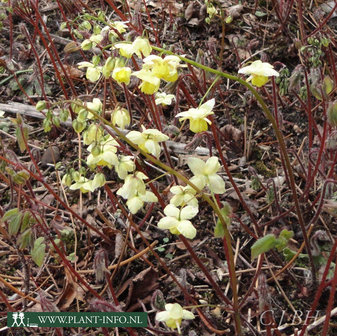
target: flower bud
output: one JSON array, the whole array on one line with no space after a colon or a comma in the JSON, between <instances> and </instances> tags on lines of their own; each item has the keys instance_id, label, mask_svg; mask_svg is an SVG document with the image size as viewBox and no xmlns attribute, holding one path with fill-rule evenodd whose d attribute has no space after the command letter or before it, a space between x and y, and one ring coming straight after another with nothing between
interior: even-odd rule
<instances>
[{"instance_id":1,"label":"flower bud","mask_svg":"<svg viewBox=\"0 0 337 336\"><path fill-rule=\"evenodd\" d=\"M91 154L95 157L99 155L100 153L101 155L101 149L99 145L96 145L92 148L91 153Z\"/></svg>"},{"instance_id":2,"label":"flower bud","mask_svg":"<svg viewBox=\"0 0 337 336\"><path fill-rule=\"evenodd\" d=\"M115 59L110 56L106 61L105 64L102 69L102 73L105 78L109 78L109 77L114 69L115 65Z\"/></svg>"},{"instance_id":3,"label":"flower bud","mask_svg":"<svg viewBox=\"0 0 337 336\"><path fill-rule=\"evenodd\" d=\"M84 129L86 127L86 123L84 122L79 121L77 119L73 120L73 121L72 125L76 133L81 133Z\"/></svg>"},{"instance_id":4,"label":"flower bud","mask_svg":"<svg viewBox=\"0 0 337 336\"><path fill-rule=\"evenodd\" d=\"M130 115L128 111L124 108L116 107L111 116L112 123L123 129L130 124Z\"/></svg>"},{"instance_id":5,"label":"flower bud","mask_svg":"<svg viewBox=\"0 0 337 336\"><path fill-rule=\"evenodd\" d=\"M90 50L92 48L93 44L93 42L88 39L84 40L81 44L81 49L84 50Z\"/></svg>"},{"instance_id":6,"label":"flower bud","mask_svg":"<svg viewBox=\"0 0 337 336\"><path fill-rule=\"evenodd\" d=\"M41 111L46 108L46 101L42 100L43 101L38 101L38 103L36 105L36 109L37 111Z\"/></svg>"},{"instance_id":7,"label":"flower bud","mask_svg":"<svg viewBox=\"0 0 337 336\"><path fill-rule=\"evenodd\" d=\"M67 186L69 187L72 183L72 179L70 175L69 174L65 174L62 179L62 183Z\"/></svg>"}]
</instances>

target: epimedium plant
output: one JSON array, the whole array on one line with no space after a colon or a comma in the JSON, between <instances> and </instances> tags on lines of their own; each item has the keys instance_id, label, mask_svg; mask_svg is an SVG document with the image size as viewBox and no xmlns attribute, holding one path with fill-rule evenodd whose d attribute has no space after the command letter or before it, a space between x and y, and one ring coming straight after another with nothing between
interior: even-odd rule
<instances>
[{"instance_id":1,"label":"epimedium plant","mask_svg":"<svg viewBox=\"0 0 337 336\"><path fill-rule=\"evenodd\" d=\"M73 109L78 116L73 121L74 130L80 135L83 131L84 144L89 145L88 149L87 165L92 170L98 167L114 167L120 179L125 181L116 194L127 200L126 205L132 214L136 214L143 206L145 202L157 202L158 198L153 192L146 189L145 180L150 180L143 172L135 170L137 165L130 156L124 156L117 153L119 144L110 134L104 135L105 129L92 123L86 128L89 120L106 123L116 132L118 141L123 140L138 150L149 159L154 163L158 164L158 160L154 161L152 157L158 159L161 151L159 142L165 142L169 138L158 129L147 129L142 125L142 132L136 131L131 131L124 136L114 126L127 126L130 119L130 111L113 112L112 123L106 122L102 116L102 103L98 98L94 98L93 102L84 104L78 101L73 103ZM159 91L161 80L168 82L175 82L179 76L178 69L184 67L180 61L189 61L177 55L169 55L162 57L151 54L152 48L149 42L146 38L137 37L132 43L122 42L112 44L111 49L120 52L116 59L109 55L105 64L100 65L101 57L97 55L93 57L92 62L79 62L79 68L87 67L86 76L89 81L96 82L103 75L105 79L112 78L120 85L129 85L131 76L135 76L142 81L139 86L140 91L147 95L153 95ZM228 228L230 211L221 211L221 205L217 201L214 195L225 193L225 184L223 180L217 173L220 168L218 157L211 157L205 162L200 159L191 157L188 161L188 165L194 175L188 182L188 186L178 185L171 188L174 195L164 210L165 217L158 221L158 227L163 230L168 229L172 234L181 235L189 239L195 238L197 230L190 220L198 214L198 196L205 197L216 212L222 225L222 230L216 230L225 239L229 247L231 243ZM181 121L190 120L190 130L195 133L205 132L212 123L208 117L213 114L215 99L211 99L198 107L177 114ZM97 173L91 181L77 172L64 175L62 181L73 190L79 189L83 192L93 191L106 183L103 173ZM250 66L242 68L241 72L250 74L253 84L259 87L267 83L269 76L279 76L270 64L257 61ZM102 41L104 37L97 37L97 30L89 39L82 43L82 49L86 50ZM240 314L238 310L237 294L233 288L235 323L239 335L241 331ZM133 72L127 63L135 54L143 63L142 69ZM228 253L230 267L234 272L234 263L233 254ZM206 187L210 190L213 201L202 190ZM236 279L233 271L231 278L232 286L236 286ZM166 165L158 165L168 172L172 173ZM175 327L170 321L167 326ZM236 80L240 81L239 77L231 76ZM44 106L40 101L37 107ZM202 65L192 62L195 65L202 67ZM174 173L181 179L181 174ZM259 97L256 91L248 86ZM163 91L160 96L166 95ZM103 31L108 33L108 28ZM119 117L115 116L120 113Z\"/></svg>"},{"instance_id":2,"label":"epimedium plant","mask_svg":"<svg viewBox=\"0 0 337 336\"><path fill-rule=\"evenodd\" d=\"M104 174L100 172L103 167L114 168L119 178L125 181L116 194L127 200L126 204L131 214L136 214L143 206L145 202L157 202L159 198L151 191L147 190L145 181L150 179L141 171L137 170L137 158L122 153L127 150L122 147L120 141L125 141L151 161L172 174L173 170L157 161L161 152L160 143L169 140L167 136L157 129L146 128L142 125L142 132L132 130L125 136L115 127L116 125L124 129L130 122L130 111L118 108L113 112L111 124L102 117L103 104L97 97L91 102L83 103L79 100L70 103L76 117L73 121L73 128L87 147L88 154L86 162L91 171L99 169L92 180L82 175L84 171L80 166L78 171L73 170L63 176L62 182L74 191L78 189L83 193L92 192L106 183ZM125 89L130 82L130 77L134 76L141 80L139 88L143 94L152 95L159 91L161 81L174 82L179 78L178 69L182 67L181 60L202 68L203 66L178 55L169 55L162 57L151 54L152 48L147 38L137 37L131 42L116 42L116 29L120 35L125 32L126 27L121 21L101 28L96 25L90 37L82 42L81 48L86 51L98 46L103 51L101 55L94 55L91 62L85 61L79 63L79 68L86 68L86 78L93 83L99 80L102 75L105 79L112 78ZM189 158L188 165L194 175L189 181L178 173L173 173L188 185L178 185L171 188L174 195L164 210L165 216L157 223L160 229L169 229L172 234L181 235L192 240L198 232L190 220L198 214L198 197L204 198L216 212L222 225L222 235L229 247L231 242L227 227L229 211L222 211L215 195L225 192L225 183L217 173L220 167L217 157L213 156L206 161L196 158ZM214 113L215 98L197 107L177 114L181 122L189 118L191 131L195 133L205 132L212 123L208 117ZM242 68L240 71L251 75L253 85L262 86L268 81L268 77L278 75L270 64L257 61L250 66ZM228 249L228 262L232 271L231 282L233 291L235 323L238 334L241 334L241 324L236 289L236 279L234 271L234 261L232 251ZM51 112L53 108L49 108L44 124L46 132L50 129L52 123L59 124L58 118ZM132 70L128 63L130 59L134 60L134 55L141 59L143 64L141 69ZM111 56L105 56L107 46L101 45L107 35L111 45ZM108 124L118 136L116 140L100 123ZM263 107L268 111L262 99L250 85L247 86L259 100ZM42 111L49 103L41 100L35 107ZM174 322L167 322L168 327L178 327L183 315ZM245 83L237 77L218 72L218 74ZM213 200L202 191L205 187L209 188ZM41 241L37 239L33 249L41 249ZM63 108L61 121L69 117ZM82 24L86 28L90 28L90 24ZM101 64L103 55L107 59ZM159 97L165 97L164 91ZM119 57L115 52L119 51ZM62 106L67 102L61 102Z\"/></svg>"}]
</instances>

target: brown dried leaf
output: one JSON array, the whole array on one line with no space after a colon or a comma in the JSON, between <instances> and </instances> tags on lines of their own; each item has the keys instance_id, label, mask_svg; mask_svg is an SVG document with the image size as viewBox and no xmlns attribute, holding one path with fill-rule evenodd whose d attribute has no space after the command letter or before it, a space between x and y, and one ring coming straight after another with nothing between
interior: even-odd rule
<instances>
[{"instance_id":1,"label":"brown dried leaf","mask_svg":"<svg viewBox=\"0 0 337 336\"><path fill-rule=\"evenodd\" d=\"M84 290L75 282L73 277L70 273L70 271L66 268L65 267L65 272L66 276L65 285L61 294L55 303L61 311L66 309L71 305L75 298L76 298L81 301L84 301Z\"/></svg>"},{"instance_id":2,"label":"brown dried leaf","mask_svg":"<svg viewBox=\"0 0 337 336\"><path fill-rule=\"evenodd\" d=\"M158 285L158 272L153 269L154 268L149 267L141 272L134 278L130 284L127 301L127 306L129 306L128 312L137 309L138 305L138 300L147 301L149 302L151 299L153 291L157 289Z\"/></svg>"},{"instance_id":3,"label":"brown dried leaf","mask_svg":"<svg viewBox=\"0 0 337 336\"><path fill-rule=\"evenodd\" d=\"M123 235L119 232L116 234L115 245L115 256L117 259L121 255L124 243Z\"/></svg>"},{"instance_id":4,"label":"brown dried leaf","mask_svg":"<svg viewBox=\"0 0 337 336\"><path fill-rule=\"evenodd\" d=\"M238 17L240 17L242 11L244 7L242 6L244 5L239 4L237 5L236 5L229 7L227 11L228 11L228 15L232 17L234 19Z\"/></svg>"},{"instance_id":5,"label":"brown dried leaf","mask_svg":"<svg viewBox=\"0 0 337 336\"><path fill-rule=\"evenodd\" d=\"M226 125L220 129L224 133L226 140L232 140L236 142L238 142L242 141L242 131L235 127L231 125Z\"/></svg>"},{"instance_id":6,"label":"brown dried leaf","mask_svg":"<svg viewBox=\"0 0 337 336\"><path fill-rule=\"evenodd\" d=\"M191 2L187 7L185 10L184 15L184 16L187 22L188 21L193 17L193 15L195 10L195 6L194 2Z\"/></svg>"}]
</instances>

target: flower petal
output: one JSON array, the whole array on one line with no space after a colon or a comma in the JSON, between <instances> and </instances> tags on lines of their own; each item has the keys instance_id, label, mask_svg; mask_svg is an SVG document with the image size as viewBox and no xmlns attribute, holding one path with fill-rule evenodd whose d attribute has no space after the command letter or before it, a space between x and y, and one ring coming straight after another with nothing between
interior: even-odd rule
<instances>
[{"instance_id":1,"label":"flower petal","mask_svg":"<svg viewBox=\"0 0 337 336\"><path fill-rule=\"evenodd\" d=\"M187 220L192 218L196 216L198 212L198 208L197 207L189 206L185 206L185 207L181 209L180 214L180 219L183 220Z\"/></svg>"},{"instance_id":2,"label":"flower petal","mask_svg":"<svg viewBox=\"0 0 337 336\"><path fill-rule=\"evenodd\" d=\"M186 220L182 221L181 221L177 227L178 231L184 236L187 238L192 239L194 239L196 235L196 230L195 228L190 221Z\"/></svg>"},{"instance_id":3,"label":"flower petal","mask_svg":"<svg viewBox=\"0 0 337 336\"><path fill-rule=\"evenodd\" d=\"M183 309L183 314L182 318L187 320L194 319L195 317L193 313L187 310Z\"/></svg>"},{"instance_id":4,"label":"flower petal","mask_svg":"<svg viewBox=\"0 0 337 336\"><path fill-rule=\"evenodd\" d=\"M178 218L179 218L180 213L179 209L175 206L171 204L170 204L166 206L164 210L164 214L167 216Z\"/></svg>"},{"instance_id":5,"label":"flower petal","mask_svg":"<svg viewBox=\"0 0 337 336\"><path fill-rule=\"evenodd\" d=\"M225 192L225 183L223 179L218 175L217 174L213 174L213 175L208 176L208 182L209 188L213 193L217 194L221 194Z\"/></svg>"},{"instance_id":6,"label":"flower petal","mask_svg":"<svg viewBox=\"0 0 337 336\"><path fill-rule=\"evenodd\" d=\"M175 228L179 222L176 218L172 217L162 217L164 218L160 219L157 225L159 228L163 230L168 229Z\"/></svg>"},{"instance_id":7,"label":"flower petal","mask_svg":"<svg viewBox=\"0 0 337 336\"><path fill-rule=\"evenodd\" d=\"M218 158L213 156L214 157L210 157L206 162L205 168L204 170L204 174L206 175L210 175L214 174L219 170L220 166L219 161L218 163Z\"/></svg>"},{"instance_id":8,"label":"flower petal","mask_svg":"<svg viewBox=\"0 0 337 336\"><path fill-rule=\"evenodd\" d=\"M187 163L190 169L194 175L203 175L204 170L205 166L205 162L202 160L198 158L193 157L189 157Z\"/></svg>"},{"instance_id":9,"label":"flower petal","mask_svg":"<svg viewBox=\"0 0 337 336\"><path fill-rule=\"evenodd\" d=\"M169 318L170 320L170 313L167 311L161 311L163 312L158 312L156 315L155 319L158 321L162 321L164 322L168 320Z\"/></svg>"}]
</instances>

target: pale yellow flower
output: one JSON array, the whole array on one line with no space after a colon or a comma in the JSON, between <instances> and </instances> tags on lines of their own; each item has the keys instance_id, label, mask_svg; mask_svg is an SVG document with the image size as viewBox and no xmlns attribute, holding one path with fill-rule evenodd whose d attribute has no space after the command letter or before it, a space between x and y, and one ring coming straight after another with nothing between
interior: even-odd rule
<instances>
[{"instance_id":1,"label":"pale yellow flower","mask_svg":"<svg viewBox=\"0 0 337 336\"><path fill-rule=\"evenodd\" d=\"M175 99L175 96L172 94L167 94L164 92L157 92L155 95L155 104L157 105L161 105L165 106L167 105L171 105L173 100Z\"/></svg>"},{"instance_id":2,"label":"pale yellow flower","mask_svg":"<svg viewBox=\"0 0 337 336\"><path fill-rule=\"evenodd\" d=\"M168 327L172 329L178 329L178 333L180 334L181 333L180 326L183 319L188 320L194 319L195 318L194 314L182 308L178 303L173 303L175 304L165 304L165 311L156 313L156 320L159 321L165 322Z\"/></svg>"},{"instance_id":3,"label":"pale yellow flower","mask_svg":"<svg viewBox=\"0 0 337 336\"><path fill-rule=\"evenodd\" d=\"M194 175L190 180L194 184L200 189L202 189L207 185L213 193L220 194L224 193L225 189L225 183L220 176L215 173L220 169L220 165L217 157L211 157L205 162L199 158L189 157L188 160L188 165Z\"/></svg>"},{"instance_id":4,"label":"pale yellow flower","mask_svg":"<svg viewBox=\"0 0 337 336\"><path fill-rule=\"evenodd\" d=\"M129 132L126 136L129 139L134 143L138 145L141 149L148 153L150 153L154 156L158 158L160 154L161 149L159 143L165 141L169 139L170 138L156 129L146 129L142 124L142 132L134 131Z\"/></svg>"},{"instance_id":5,"label":"pale yellow flower","mask_svg":"<svg viewBox=\"0 0 337 336\"><path fill-rule=\"evenodd\" d=\"M178 120L181 122L187 119L189 119L190 123L190 130L195 133L197 133L205 131L208 129L208 124L211 124L211 121L206 117L215 113L212 110L215 104L215 102L214 98L199 106L198 108L192 108L185 112L178 113L175 117L183 117Z\"/></svg>"},{"instance_id":6,"label":"pale yellow flower","mask_svg":"<svg viewBox=\"0 0 337 336\"><path fill-rule=\"evenodd\" d=\"M118 43L113 46L118 49L119 49L120 55L125 57L127 58L131 58L133 54L135 54L139 57L141 58L143 54L144 58L145 57L149 56L152 50L148 40L144 38L138 37L133 41L133 43L132 44L124 42Z\"/></svg>"},{"instance_id":7,"label":"pale yellow flower","mask_svg":"<svg viewBox=\"0 0 337 336\"><path fill-rule=\"evenodd\" d=\"M179 186L174 186L170 188L170 192L174 194L174 195L170 200L170 204L177 206L192 205L190 206L198 207L198 201L196 197L195 196L196 192L195 189L194 189L189 186L181 186L177 185Z\"/></svg>"},{"instance_id":8,"label":"pale yellow flower","mask_svg":"<svg viewBox=\"0 0 337 336\"><path fill-rule=\"evenodd\" d=\"M116 154L118 144L110 135L106 135L108 136L103 137L98 144L92 143L87 150L91 152L87 158L87 163L90 168L93 168L97 166L106 166L111 169L118 161L118 158ZM97 154L96 149L98 152Z\"/></svg>"},{"instance_id":9,"label":"pale yellow flower","mask_svg":"<svg viewBox=\"0 0 337 336\"><path fill-rule=\"evenodd\" d=\"M142 82L139 87L143 93L151 95L158 91L160 86L160 79L151 72L150 70L142 69L131 74L142 80Z\"/></svg>"},{"instance_id":10,"label":"pale yellow flower","mask_svg":"<svg viewBox=\"0 0 337 336\"><path fill-rule=\"evenodd\" d=\"M132 68L126 67L115 67L113 71L111 77L119 83L124 83L127 85L130 83L131 69Z\"/></svg>"},{"instance_id":11,"label":"pale yellow flower","mask_svg":"<svg viewBox=\"0 0 337 336\"><path fill-rule=\"evenodd\" d=\"M186 206L180 209L178 209L174 204L170 204L165 207L164 212L166 216L161 219L158 223L158 227L163 230L168 229L173 234L177 235L181 234L187 238L192 239L196 236L196 229L189 220L190 219L196 216L198 212L198 208L193 206Z\"/></svg>"},{"instance_id":12,"label":"pale yellow flower","mask_svg":"<svg viewBox=\"0 0 337 336\"><path fill-rule=\"evenodd\" d=\"M113 124L119 126L123 131L127 125L128 127L130 123L130 115L128 110L124 108L116 107L111 116L111 120Z\"/></svg>"},{"instance_id":13,"label":"pale yellow flower","mask_svg":"<svg viewBox=\"0 0 337 336\"><path fill-rule=\"evenodd\" d=\"M146 69L151 70L154 75L159 78L171 82L175 82L178 78L178 73L177 69L180 65L180 58L176 56L172 55L167 56L164 58L154 55L150 55L143 60L144 62L143 68Z\"/></svg>"},{"instance_id":14,"label":"pale yellow flower","mask_svg":"<svg viewBox=\"0 0 337 336\"><path fill-rule=\"evenodd\" d=\"M92 82L96 82L100 77L102 71L102 67L101 66L97 66L92 63L85 61L78 63L78 67L79 69L83 68L87 68L86 74L86 78L90 81Z\"/></svg>"},{"instance_id":15,"label":"pale yellow flower","mask_svg":"<svg viewBox=\"0 0 337 336\"><path fill-rule=\"evenodd\" d=\"M129 172L133 172L134 171L136 167L134 162L131 156L121 156L118 158L118 162L115 165L115 170L117 173L119 178L121 179L125 179L128 175Z\"/></svg>"},{"instance_id":16,"label":"pale yellow flower","mask_svg":"<svg viewBox=\"0 0 337 336\"><path fill-rule=\"evenodd\" d=\"M247 79L247 81L251 81L254 86L260 87L264 85L268 82L269 78L267 77L278 76L279 76L279 73L275 70L274 70L272 65L266 62L262 62L261 60L258 60L253 62L248 66L239 69L238 73L247 74L251 76Z\"/></svg>"}]
</instances>

